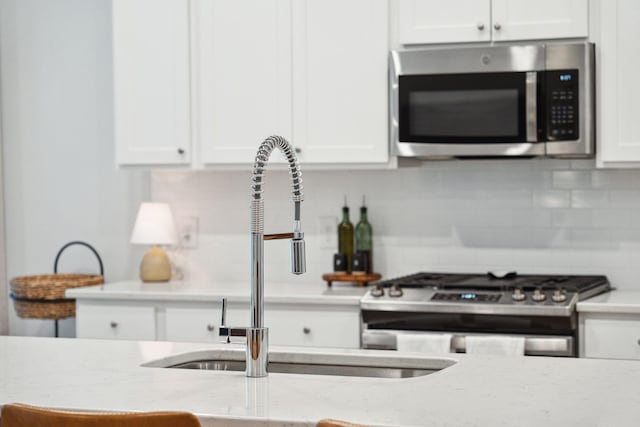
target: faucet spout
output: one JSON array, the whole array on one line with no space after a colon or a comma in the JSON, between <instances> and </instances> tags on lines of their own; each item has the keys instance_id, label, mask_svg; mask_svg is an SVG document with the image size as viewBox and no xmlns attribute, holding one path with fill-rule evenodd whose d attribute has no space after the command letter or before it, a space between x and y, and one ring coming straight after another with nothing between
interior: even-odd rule
<instances>
[{"instance_id":1,"label":"faucet spout","mask_svg":"<svg viewBox=\"0 0 640 427\"><path fill-rule=\"evenodd\" d=\"M294 149L288 141L280 136L271 136L264 140L258 149L254 164L252 179L251 214L251 326L247 332L247 376L254 377L267 376L268 350L268 331L263 322L264 308L264 201L262 197L266 165L272 152L276 148L280 149L287 160L292 184L291 188L294 207L294 222L290 250L292 274L301 274L305 272L305 250L304 235L301 229L300 212L303 199L302 188L302 177Z\"/></svg>"}]
</instances>

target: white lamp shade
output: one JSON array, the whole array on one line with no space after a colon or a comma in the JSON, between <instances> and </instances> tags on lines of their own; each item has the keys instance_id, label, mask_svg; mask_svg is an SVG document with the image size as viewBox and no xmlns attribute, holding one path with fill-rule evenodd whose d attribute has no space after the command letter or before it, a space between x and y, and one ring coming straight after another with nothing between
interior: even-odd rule
<instances>
[{"instance_id":1,"label":"white lamp shade","mask_svg":"<svg viewBox=\"0 0 640 427\"><path fill-rule=\"evenodd\" d=\"M140 206L131 238L131 244L169 245L177 243L178 238L172 213L169 205L165 203L158 203L144 202Z\"/></svg>"}]
</instances>

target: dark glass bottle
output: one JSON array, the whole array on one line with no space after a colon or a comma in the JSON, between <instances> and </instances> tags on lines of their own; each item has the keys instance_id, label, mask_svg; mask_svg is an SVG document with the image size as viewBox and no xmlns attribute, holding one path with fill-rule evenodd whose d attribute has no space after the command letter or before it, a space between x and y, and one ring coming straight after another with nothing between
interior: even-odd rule
<instances>
[{"instance_id":1,"label":"dark glass bottle","mask_svg":"<svg viewBox=\"0 0 640 427\"><path fill-rule=\"evenodd\" d=\"M368 221L367 214L367 207L363 205L360 209L360 219L355 228L355 247L356 253L360 253L365 255L365 271L370 274L373 270L372 247L372 229L371 225Z\"/></svg>"},{"instance_id":2,"label":"dark glass bottle","mask_svg":"<svg viewBox=\"0 0 640 427\"><path fill-rule=\"evenodd\" d=\"M338 228L338 252L345 255L347 259L346 266L347 273L351 273L351 267L354 245L354 228L349 219L349 208L345 205L342 209L343 215L342 222L339 223Z\"/></svg>"}]
</instances>

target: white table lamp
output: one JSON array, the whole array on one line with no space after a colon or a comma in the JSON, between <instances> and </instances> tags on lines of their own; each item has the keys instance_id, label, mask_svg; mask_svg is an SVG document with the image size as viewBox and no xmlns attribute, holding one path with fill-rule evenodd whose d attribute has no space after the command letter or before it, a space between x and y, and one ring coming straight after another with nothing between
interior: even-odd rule
<instances>
[{"instance_id":1,"label":"white table lamp","mask_svg":"<svg viewBox=\"0 0 640 427\"><path fill-rule=\"evenodd\" d=\"M153 245L151 249L145 254L140 266L140 277L143 282L165 282L171 280L171 266L168 258L165 252L156 245L169 245L176 244L178 240L176 229L171 210L169 205L165 203L158 203L144 202L140 206L131 238L131 244L138 244Z\"/></svg>"}]
</instances>

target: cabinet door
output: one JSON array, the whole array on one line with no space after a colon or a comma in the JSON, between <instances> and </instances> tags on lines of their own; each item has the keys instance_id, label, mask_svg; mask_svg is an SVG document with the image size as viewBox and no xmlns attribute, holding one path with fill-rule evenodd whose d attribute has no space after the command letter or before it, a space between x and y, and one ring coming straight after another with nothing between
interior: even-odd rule
<instances>
[{"instance_id":1,"label":"cabinet door","mask_svg":"<svg viewBox=\"0 0 640 427\"><path fill-rule=\"evenodd\" d=\"M580 38L588 36L588 0L492 0L492 32L494 41L567 38Z\"/></svg>"},{"instance_id":2,"label":"cabinet door","mask_svg":"<svg viewBox=\"0 0 640 427\"><path fill-rule=\"evenodd\" d=\"M291 0L209 0L195 3L196 7L198 43L197 52L198 57L197 74L198 89L194 95L197 99L199 139L202 153L202 159L204 164L247 164L253 162L259 145L268 135L277 134L291 140L291 114ZM280 158L279 153L274 153L274 158Z\"/></svg>"},{"instance_id":3,"label":"cabinet door","mask_svg":"<svg viewBox=\"0 0 640 427\"><path fill-rule=\"evenodd\" d=\"M166 337L167 341L186 342L219 342L219 326L221 318L220 308L211 303L211 307L166 307Z\"/></svg>"},{"instance_id":4,"label":"cabinet door","mask_svg":"<svg viewBox=\"0 0 640 427\"><path fill-rule=\"evenodd\" d=\"M114 113L116 152L116 160L119 165L188 164L191 158L190 129L189 2L184 0L113 0Z\"/></svg>"},{"instance_id":5,"label":"cabinet door","mask_svg":"<svg viewBox=\"0 0 640 427\"><path fill-rule=\"evenodd\" d=\"M597 318L593 319L589 318L585 319L584 324L584 356L596 358L633 359L640 360L640 317L633 318Z\"/></svg>"},{"instance_id":6,"label":"cabinet door","mask_svg":"<svg viewBox=\"0 0 640 427\"><path fill-rule=\"evenodd\" d=\"M350 348L360 348L360 316L358 307L322 306L293 307L292 305L268 305L265 309L265 324L269 329L269 340L272 345Z\"/></svg>"},{"instance_id":7,"label":"cabinet door","mask_svg":"<svg viewBox=\"0 0 640 427\"><path fill-rule=\"evenodd\" d=\"M95 303L78 301L76 309L76 337L81 338L112 339L139 340L156 340L155 310L154 306L136 306L132 305Z\"/></svg>"},{"instance_id":8,"label":"cabinet door","mask_svg":"<svg viewBox=\"0 0 640 427\"><path fill-rule=\"evenodd\" d=\"M294 141L301 146L300 160L303 163L379 163L388 161L387 69L388 45L388 2L384 0L294 0L293 5L293 93Z\"/></svg>"},{"instance_id":9,"label":"cabinet door","mask_svg":"<svg viewBox=\"0 0 640 427\"><path fill-rule=\"evenodd\" d=\"M491 37L491 0L450 0L445 2L440 0L399 0L399 39L401 44L422 44L489 41Z\"/></svg>"},{"instance_id":10,"label":"cabinet door","mask_svg":"<svg viewBox=\"0 0 640 427\"><path fill-rule=\"evenodd\" d=\"M637 77L637 71L640 67L640 51L637 46L640 35L640 2L633 0L614 0L599 3L599 8L593 14L598 21L599 32L595 38L596 46L597 86L597 138L598 144L597 161L599 166L622 166L631 165L638 166L640 162L640 106L638 99L640 95L640 81Z\"/></svg>"}]
</instances>

